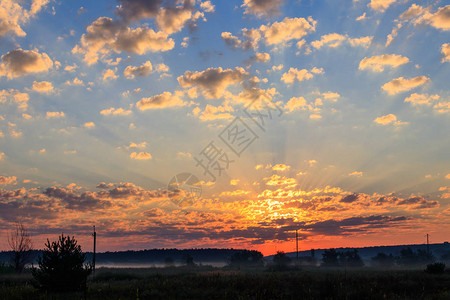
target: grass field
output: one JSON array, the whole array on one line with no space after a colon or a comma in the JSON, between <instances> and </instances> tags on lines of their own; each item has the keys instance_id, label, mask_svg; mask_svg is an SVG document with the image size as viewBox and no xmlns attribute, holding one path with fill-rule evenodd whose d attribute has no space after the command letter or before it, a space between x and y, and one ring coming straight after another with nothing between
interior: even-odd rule
<instances>
[{"instance_id":1,"label":"grass field","mask_svg":"<svg viewBox=\"0 0 450 300\"><path fill-rule=\"evenodd\" d=\"M300 268L281 271L270 271L266 268L255 268L239 269L204 267L191 268L184 267L137 269L114 269L102 268L97 270L94 278L89 280L86 293L60 294L47 294L34 288L31 273L20 274L0 274L0 299L85 299L144 299L304 299L450 299L450 271L440 275L427 274L422 270L385 270L369 268L347 269Z\"/></svg>"}]
</instances>

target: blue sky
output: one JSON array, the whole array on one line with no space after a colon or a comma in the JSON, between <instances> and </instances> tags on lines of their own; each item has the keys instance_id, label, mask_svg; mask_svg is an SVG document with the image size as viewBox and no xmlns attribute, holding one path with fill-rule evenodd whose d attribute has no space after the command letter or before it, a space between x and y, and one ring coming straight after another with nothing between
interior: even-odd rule
<instances>
[{"instance_id":1,"label":"blue sky","mask_svg":"<svg viewBox=\"0 0 450 300\"><path fill-rule=\"evenodd\" d=\"M443 1L400 1L390 0L326 1L251 0L239 1L62 1L37 0L20 2L5 0L0 4L0 154L2 203L0 228L5 232L12 222L24 221L39 240L61 228L71 228L75 234L84 234L95 220L120 236L146 235L145 244L136 244L132 237L117 245L109 240L105 248L136 248L171 245L149 229L162 220L167 228L177 228L180 224L171 223L179 214L190 215L197 227L183 227L187 234L180 234L178 243L189 248L192 233L201 245L252 245L270 253L289 244L288 231L295 227L304 228L304 238L314 245L336 245L351 232L314 232L314 224L332 220L336 223L355 216L367 220L375 216L407 241L415 230L411 224L423 222L430 231L446 228L436 239L443 238L450 228L448 223L436 224L437 216L449 217L449 120L450 6ZM171 206L162 192L171 178L180 172L192 172L203 182L203 198L191 207ZM244 117L259 137L238 158L219 140L219 134L238 116ZM234 161L215 181L204 174L194 159L212 140L222 147ZM264 133L242 114L246 106L262 100L275 104L284 113L269 122ZM355 225L368 236L366 244L387 243L381 230L370 229L365 222ZM263 244L251 228L268 226L271 221L282 225L279 232L267 233L267 241ZM193 234L207 229L199 224L211 218L216 219L217 238ZM268 196L267 191L283 191L294 195L280 197ZM405 224L397 224L396 217L405 217ZM230 239L228 234L237 228L241 230ZM307 209L297 203L310 203Z\"/></svg>"}]
</instances>

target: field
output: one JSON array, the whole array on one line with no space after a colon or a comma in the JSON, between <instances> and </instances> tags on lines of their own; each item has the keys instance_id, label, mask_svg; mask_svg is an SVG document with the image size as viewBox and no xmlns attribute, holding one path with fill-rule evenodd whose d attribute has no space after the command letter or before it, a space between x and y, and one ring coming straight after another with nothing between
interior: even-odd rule
<instances>
[{"instance_id":1,"label":"field","mask_svg":"<svg viewBox=\"0 0 450 300\"><path fill-rule=\"evenodd\" d=\"M204 267L173 267L171 268L148 268L120 269L102 268L97 270L94 278L89 280L86 292L70 294L45 294L34 287L31 274L27 272L21 275L7 274L0 275L0 299L85 299L144 299L450 299L450 271L440 275L427 274L422 270L384 270L368 268L352 269L296 268L275 271L264 268L255 268L239 269Z\"/></svg>"}]
</instances>

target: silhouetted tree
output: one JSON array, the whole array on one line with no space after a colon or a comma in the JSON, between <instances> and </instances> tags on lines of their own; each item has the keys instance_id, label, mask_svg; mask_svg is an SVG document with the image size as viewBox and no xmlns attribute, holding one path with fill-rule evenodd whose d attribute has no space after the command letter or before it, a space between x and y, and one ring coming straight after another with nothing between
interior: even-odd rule
<instances>
[{"instance_id":1,"label":"silhouetted tree","mask_svg":"<svg viewBox=\"0 0 450 300\"><path fill-rule=\"evenodd\" d=\"M74 237L65 236L62 234L57 241L51 242L47 239L42 255L38 260L39 268L33 268L32 273L34 277L38 282L41 288L45 290L62 292L69 291L76 291L85 288L87 278L92 271L92 267L90 264L84 265L86 255L82 253L81 246L77 245L77 242Z\"/></svg>"},{"instance_id":2,"label":"silhouetted tree","mask_svg":"<svg viewBox=\"0 0 450 300\"><path fill-rule=\"evenodd\" d=\"M188 255L187 253L185 257L186 265L189 266L195 266L194 260L192 256L188 253Z\"/></svg>"},{"instance_id":3,"label":"silhouetted tree","mask_svg":"<svg viewBox=\"0 0 450 300\"><path fill-rule=\"evenodd\" d=\"M278 265L283 265L285 266L290 264L291 260L291 258L287 256L285 252L281 251L278 251L276 255L273 258L273 262Z\"/></svg>"},{"instance_id":4,"label":"silhouetted tree","mask_svg":"<svg viewBox=\"0 0 450 300\"><path fill-rule=\"evenodd\" d=\"M174 259L171 257L166 257L164 262L165 262L166 267L170 267L174 266Z\"/></svg>"},{"instance_id":5,"label":"silhouetted tree","mask_svg":"<svg viewBox=\"0 0 450 300\"><path fill-rule=\"evenodd\" d=\"M372 261L374 265L377 265L383 267L390 267L394 265L395 263L395 257L391 254L387 255L384 253L379 252L376 256L375 256L371 258Z\"/></svg>"},{"instance_id":6,"label":"silhouetted tree","mask_svg":"<svg viewBox=\"0 0 450 300\"><path fill-rule=\"evenodd\" d=\"M12 252L12 263L14 268L16 272L22 272L26 265L26 264L31 262L32 241L28 232L22 223L17 223L12 231L8 235L8 243L11 248Z\"/></svg>"},{"instance_id":7,"label":"silhouetted tree","mask_svg":"<svg viewBox=\"0 0 450 300\"><path fill-rule=\"evenodd\" d=\"M339 255L340 266L353 267L360 267L364 266L364 263L358 253L358 249L353 249L353 251L349 250L344 252L340 252Z\"/></svg>"},{"instance_id":8,"label":"silhouetted tree","mask_svg":"<svg viewBox=\"0 0 450 300\"><path fill-rule=\"evenodd\" d=\"M339 263L338 259L339 253L333 248L324 251L322 255L322 266L329 267L335 267L339 265Z\"/></svg>"},{"instance_id":9,"label":"silhouetted tree","mask_svg":"<svg viewBox=\"0 0 450 300\"><path fill-rule=\"evenodd\" d=\"M254 250L240 250L242 251L235 252L230 258L230 265L234 266L239 265L262 265L263 263L263 256L261 252Z\"/></svg>"},{"instance_id":10,"label":"silhouetted tree","mask_svg":"<svg viewBox=\"0 0 450 300\"><path fill-rule=\"evenodd\" d=\"M414 265L425 264L433 262L435 259L434 255L428 251L419 249L417 253L413 251L410 247L406 248L405 248L400 251L400 256L398 259L398 263L401 265Z\"/></svg>"}]
</instances>

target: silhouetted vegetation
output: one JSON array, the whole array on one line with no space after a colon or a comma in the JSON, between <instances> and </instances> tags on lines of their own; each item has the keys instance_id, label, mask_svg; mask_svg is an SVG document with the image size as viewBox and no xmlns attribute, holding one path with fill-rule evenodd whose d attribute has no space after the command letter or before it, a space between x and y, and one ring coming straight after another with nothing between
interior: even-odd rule
<instances>
[{"instance_id":1,"label":"silhouetted vegetation","mask_svg":"<svg viewBox=\"0 0 450 300\"><path fill-rule=\"evenodd\" d=\"M243 250L236 252L230 257L230 261L229 262L230 266L260 266L264 264L263 257L262 253L258 251L254 250Z\"/></svg>"},{"instance_id":2,"label":"silhouetted vegetation","mask_svg":"<svg viewBox=\"0 0 450 300\"><path fill-rule=\"evenodd\" d=\"M87 277L92 271L91 265L84 265L86 255L82 252L80 247L74 237L60 235L57 241L50 242L48 239L43 254L38 260L39 268L35 268L31 271L33 276L37 281L40 288L44 290L62 292L71 291L75 291L85 288Z\"/></svg>"},{"instance_id":3,"label":"silhouetted vegetation","mask_svg":"<svg viewBox=\"0 0 450 300\"><path fill-rule=\"evenodd\" d=\"M387 255L387 254L379 252L376 256L375 256L371 258L372 262L373 265L381 267L390 267L394 266L396 259L392 254Z\"/></svg>"},{"instance_id":4,"label":"silhouetted vegetation","mask_svg":"<svg viewBox=\"0 0 450 300\"><path fill-rule=\"evenodd\" d=\"M443 263L435 263L431 264L428 264L425 270L427 273L434 274L442 274L446 271L445 270L446 265Z\"/></svg>"},{"instance_id":5,"label":"silhouetted vegetation","mask_svg":"<svg viewBox=\"0 0 450 300\"><path fill-rule=\"evenodd\" d=\"M31 262L31 258L32 242L30 236L28 232L22 223L18 223L12 231L8 235L8 243L12 251L12 259L11 257L12 264L16 272L21 273L26 265Z\"/></svg>"},{"instance_id":6,"label":"silhouetted vegetation","mask_svg":"<svg viewBox=\"0 0 450 300\"><path fill-rule=\"evenodd\" d=\"M365 265L358 253L357 249L342 251L339 252L332 248L323 252L322 257L322 266L327 267L361 267Z\"/></svg>"},{"instance_id":7,"label":"silhouetted vegetation","mask_svg":"<svg viewBox=\"0 0 450 300\"><path fill-rule=\"evenodd\" d=\"M435 261L435 257L430 253L424 250L420 249L416 252L414 251L409 247L405 248L400 251L400 256L398 259L398 264L407 266L410 265L421 265L430 263Z\"/></svg>"}]
</instances>

